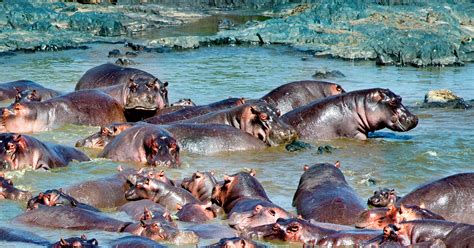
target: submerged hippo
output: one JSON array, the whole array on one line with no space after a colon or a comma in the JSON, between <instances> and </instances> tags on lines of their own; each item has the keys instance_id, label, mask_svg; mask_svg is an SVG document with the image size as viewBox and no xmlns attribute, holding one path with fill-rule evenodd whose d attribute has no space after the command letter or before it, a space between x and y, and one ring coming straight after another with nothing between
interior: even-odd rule
<instances>
[{"instance_id":1,"label":"submerged hippo","mask_svg":"<svg viewBox=\"0 0 474 248\"><path fill-rule=\"evenodd\" d=\"M50 246L52 248L98 248L99 246L98 241L95 239L87 239L86 235L82 234L81 237L73 237L65 239L61 238L60 241L59 241L55 243Z\"/></svg>"},{"instance_id":2,"label":"submerged hippo","mask_svg":"<svg viewBox=\"0 0 474 248\"><path fill-rule=\"evenodd\" d=\"M17 103L3 109L0 124L0 131L5 132L37 132L49 130L59 127L66 124L91 125L107 125L116 122L125 122L125 118L123 113L123 109L119 103L109 96L97 90L86 90L67 94L60 96L41 102L33 102Z\"/></svg>"},{"instance_id":3,"label":"submerged hippo","mask_svg":"<svg viewBox=\"0 0 474 248\"><path fill-rule=\"evenodd\" d=\"M473 209L474 189L474 173L460 173L436 180L425 184L418 187L400 199L399 204L421 206L439 215L443 216L446 220L471 224L474 224L474 213Z\"/></svg>"},{"instance_id":4,"label":"submerged hippo","mask_svg":"<svg viewBox=\"0 0 474 248\"><path fill-rule=\"evenodd\" d=\"M42 142L31 136L12 133L0 133L0 169L11 170L18 170L27 168L38 169L46 169L44 170L67 166L69 162L74 160L81 161L89 161L90 159L83 153L75 148L54 144Z\"/></svg>"},{"instance_id":5,"label":"submerged hippo","mask_svg":"<svg viewBox=\"0 0 474 248\"><path fill-rule=\"evenodd\" d=\"M240 231L245 231L250 228L258 226L270 224L275 223L280 218L290 218L291 216L289 213L277 207L264 207L258 204L253 210L240 213L233 213L229 218L229 225L234 228Z\"/></svg>"},{"instance_id":6,"label":"submerged hippo","mask_svg":"<svg viewBox=\"0 0 474 248\"><path fill-rule=\"evenodd\" d=\"M334 83L319 81L308 80L304 81L298 81L285 84L274 89L261 98L259 98L275 106L283 114L316 100L317 100L334 95L340 94L345 92L340 85Z\"/></svg>"},{"instance_id":7,"label":"submerged hippo","mask_svg":"<svg viewBox=\"0 0 474 248\"><path fill-rule=\"evenodd\" d=\"M60 93L54 90L46 88L39 84L32 81L26 80L19 80L15 81L6 83L0 83L0 101L16 98L19 92L24 92L24 94L27 92L35 92L35 96L41 100L47 100L56 96L60 95Z\"/></svg>"},{"instance_id":8,"label":"submerged hippo","mask_svg":"<svg viewBox=\"0 0 474 248\"><path fill-rule=\"evenodd\" d=\"M305 219L313 219L320 222L326 222L338 224L349 225L356 223L361 212L365 209L361 200L353 189L347 183L343 174L339 169L339 161L335 164L323 163L316 164L309 167L305 165L305 171L301 177L298 187L293 199L293 204L296 208L298 213Z\"/></svg>"},{"instance_id":9,"label":"submerged hippo","mask_svg":"<svg viewBox=\"0 0 474 248\"><path fill-rule=\"evenodd\" d=\"M192 177L184 178L181 184L181 187L187 190L192 193L192 195L199 199L200 201L205 202L210 201L213 187L217 184L217 180L214 176L215 173L213 171L209 172L198 172L193 173Z\"/></svg>"},{"instance_id":10,"label":"submerged hippo","mask_svg":"<svg viewBox=\"0 0 474 248\"><path fill-rule=\"evenodd\" d=\"M408 246L419 243L434 241L438 239L444 242L447 247L471 247L474 242L474 225L465 224L440 220L416 220L401 223L399 224L393 224L389 225L384 228L384 237L392 240L404 246Z\"/></svg>"},{"instance_id":11,"label":"submerged hippo","mask_svg":"<svg viewBox=\"0 0 474 248\"><path fill-rule=\"evenodd\" d=\"M293 110L282 116L282 120L295 128L298 133L300 139L306 140L325 139L332 139L340 137L354 138L363 140L367 139L367 133L385 128L395 131L404 132L413 129L418 124L418 118L407 110L401 102L403 100L388 89L375 88L350 92L314 101L306 105Z\"/></svg>"},{"instance_id":12,"label":"submerged hippo","mask_svg":"<svg viewBox=\"0 0 474 248\"><path fill-rule=\"evenodd\" d=\"M65 206L82 208L87 210L99 212L99 210L89 205L80 202L75 199L69 195L63 192L62 189L57 190L56 188L52 190L48 190L44 192L40 192L38 195L28 200L27 207L28 210L32 210L44 206L52 207L53 206Z\"/></svg>"},{"instance_id":13,"label":"submerged hippo","mask_svg":"<svg viewBox=\"0 0 474 248\"><path fill-rule=\"evenodd\" d=\"M144 120L146 122L154 124L165 124L175 122L192 118L209 113L241 105L245 103L245 100L242 98L229 98L224 100L204 105L197 106L186 108L180 110L165 114L161 114Z\"/></svg>"},{"instance_id":14,"label":"submerged hippo","mask_svg":"<svg viewBox=\"0 0 474 248\"><path fill-rule=\"evenodd\" d=\"M184 244L196 243L199 241L199 237L195 233L191 231L183 231L173 227L159 223L155 221L151 221L150 223L142 222L143 226L143 229L141 233L137 235L151 239L157 241L166 241L171 242L177 245Z\"/></svg>"},{"instance_id":15,"label":"submerged hippo","mask_svg":"<svg viewBox=\"0 0 474 248\"><path fill-rule=\"evenodd\" d=\"M261 140L268 145L273 146L289 143L296 139L296 132L289 126L280 120L276 109L270 105L264 102L257 102L253 103L248 103L228 109L213 112L190 119L184 120L177 123L206 124L224 124L229 125L248 133Z\"/></svg>"},{"instance_id":16,"label":"submerged hippo","mask_svg":"<svg viewBox=\"0 0 474 248\"><path fill-rule=\"evenodd\" d=\"M95 133L83 139L77 141L75 145L77 147L99 148L101 149L105 147L109 142L123 131L135 125L131 123L113 123L109 125L101 127L98 133Z\"/></svg>"},{"instance_id":17,"label":"submerged hippo","mask_svg":"<svg viewBox=\"0 0 474 248\"><path fill-rule=\"evenodd\" d=\"M15 200L27 200L31 198L31 192L21 190L15 187L14 187L13 183L11 179L6 179L2 173L0 173L0 200L2 199Z\"/></svg>"},{"instance_id":18,"label":"submerged hippo","mask_svg":"<svg viewBox=\"0 0 474 248\"><path fill-rule=\"evenodd\" d=\"M53 206L51 207L43 207L28 211L16 217L13 221L25 224L53 228L57 228L81 230L90 230L94 229L115 232L120 232L131 223L127 222L123 222L107 216L100 212L91 211L81 208L66 206Z\"/></svg>"},{"instance_id":19,"label":"submerged hippo","mask_svg":"<svg viewBox=\"0 0 474 248\"><path fill-rule=\"evenodd\" d=\"M116 248L166 248L167 246L159 244L157 242L147 238L138 236L125 236L127 237L122 237L116 240L115 240L111 243L111 247Z\"/></svg>"},{"instance_id":20,"label":"submerged hippo","mask_svg":"<svg viewBox=\"0 0 474 248\"><path fill-rule=\"evenodd\" d=\"M117 161L134 161L143 162L149 165L157 166L176 167L180 167L180 162L179 155L180 149L174 137L167 131L157 125L147 125L136 125L122 132L109 143L99 155L99 157L108 158Z\"/></svg>"},{"instance_id":21,"label":"submerged hippo","mask_svg":"<svg viewBox=\"0 0 474 248\"><path fill-rule=\"evenodd\" d=\"M212 203L210 201L206 203L188 203L182 206L178 204L177 207L178 213L177 211L177 216L180 221L199 223L203 223L213 219L217 217L217 210L212 207Z\"/></svg>"},{"instance_id":22,"label":"submerged hippo","mask_svg":"<svg viewBox=\"0 0 474 248\"><path fill-rule=\"evenodd\" d=\"M207 248L264 248L267 246L259 244L249 239L238 237L233 237L231 238L224 238L215 243L205 247Z\"/></svg>"},{"instance_id":23,"label":"submerged hippo","mask_svg":"<svg viewBox=\"0 0 474 248\"><path fill-rule=\"evenodd\" d=\"M26 231L17 229L13 229L5 227L0 227L0 242L4 241L9 242L19 242L44 246L46 246L50 244L50 242L46 239L35 234L31 232Z\"/></svg>"}]
</instances>

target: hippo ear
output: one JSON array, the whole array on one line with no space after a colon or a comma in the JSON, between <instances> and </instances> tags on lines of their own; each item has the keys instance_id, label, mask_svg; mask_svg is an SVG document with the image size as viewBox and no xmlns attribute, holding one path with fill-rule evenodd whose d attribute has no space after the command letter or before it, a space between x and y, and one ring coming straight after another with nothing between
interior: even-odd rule
<instances>
[{"instance_id":1,"label":"hippo ear","mask_svg":"<svg viewBox=\"0 0 474 248\"><path fill-rule=\"evenodd\" d=\"M176 207L177 211L180 211L182 209L182 205L178 203L177 202Z\"/></svg>"},{"instance_id":2,"label":"hippo ear","mask_svg":"<svg viewBox=\"0 0 474 248\"><path fill-rule=\"evenodd\" d=\"M162 86L163 90L164 89L169 85L169 82L167 81L165 81Z\"/></svg>"},{"instance_id":3,"label":"hippo ear","mask_svg":"<svg viewBox=\"0 0 474 248\"><path fill-rule=\"evenodd\" d=\"M306 171L311 167L308 165L304 165L303 169L305 170L303 171Z\"/></svg>"},{"instance_id":4,"label":"hippo ear","mask_svg":"<svg viewBox=\"0 0 474 248\"><path fill-rule=\"evenodd\" d=\"M118 166L116 167L118 168L116 168L118 172L122 172L124 170L122 166L120 165Z\"/></svg>"},{"instance_id":5,"label":"hippo ear","mask_svg":"<svg viewBox=\"0 0 474 248\"><path fill-rule=\"evenodd\" d=\"M65 240L62 238L61 237L59 244L60 242L61 247L68 247L69 245L69 243Z\"/></svg>"},{"instance_id":6,"label":"hippo ear","mask_svg":"<svg viewBox=\"0 0 474 248\"><path fill-rule=\"evenodd\" d=\"M402 214L406 212L407 212L407 208L402 204L401 203L399 210L398 210L400 214Z\"/></svg>"},{"instance_id":7,"label":"hippo ear","mask_svg":"<svg viewBox=\"0 0 474 248\"><path fill-rule=\"evenodd\" d=\"M249 173L251 176L255 177L256 175L256 170L253 168L252 168Z\"/></svg>"},{"instance_id":8,"label":"hippo ear","mask_svg":"<svg viewBox=\"0 0 474 248\"><path fill-rule=\"evenodd\" d=\"M13 183L11 179L6 179L7 184L10 184L8 185L13 186Z\"/></svg>"},{"instance_id":9,"label":"hippo ear","mask_svg":"<svg viewBox=\"0 0 474 248\"><path fill-rule=\"evenodd\" d=\"M27 149L26 139L20 134L15 136L14 135L14 140L17 144L18 148L23 151L26 151Z\"/></svg>"},{"instance_id":10,"label":"hippo ear","mask_svg":"<svg viewBox=\"0 0 474 248\"><path fill-rule=\"evenodd\" d=\"M140 223L143 228L146 228L147 225L144 220L140 220Z\"/></svg>"},{"instance_id":11,"label":"hippo ear","mask_svg":"<svg viewBox=\"0 0 474 248\"><path fill-rule=\"evenodd\" d=\"M20 94L22 90L21 89L17 87L13 87L18 95L19 92Z\"/></svg>"},{"instance_id":12,"label":"hippo ear","mask_svg":"<svg viewBox=\"0 0 474 248\"><path fill-rule=\"evenodd\" d=\"M340 161L336 161L334 165L335 167L339 169L340 167Z\"/></svg>"},{"instance_id":13,"label":"hippo ear","mask_svg":"<svg viewBox=\"0 0 474 248\"><path fill-rule=\"evenodd\" d=\"M95 238L91 240L90 243L95 246L98 246L98 242Z\"/></svg>"},{"instance_id":14,"label":"hippo ear","mask_svg":"<svg viewBox=\"0 0 474 248\"><path fill-rule=\"evenodd\" d=\"M243 98L238 99L236 103L237 107L238 106L245 104L245 98L241 97Z\"/></svg>"},{"instance_id":15,"label":"hippo ear","mask_svg":"<svg viewBox=\"0 0 474 248\"><path fill-rule=\"evenodd\" d=\"M81 237L81 239L87 240L87 236L84 234L82 234Z\"/></svg>"},{"instance_id":16,"label":"hippo ear","mask_svg":"<svg viewBox=\"0 0 474 248\"><path fill-rule=\"evenodd\" d=\"M216 173L215 170L211 170L210 173L212 176L215 176Z\"/></svg>"},{"instance_id":17,"label":"hippo ear","mask_svg":"<svg viewBox=\"0 0 474 248\"><path fill-rule=\"evenodd\" d=\"M32 90L31 95L31 96L36 97L37 95L37 91L36 90Z\"/></svg>"}]
</instances>

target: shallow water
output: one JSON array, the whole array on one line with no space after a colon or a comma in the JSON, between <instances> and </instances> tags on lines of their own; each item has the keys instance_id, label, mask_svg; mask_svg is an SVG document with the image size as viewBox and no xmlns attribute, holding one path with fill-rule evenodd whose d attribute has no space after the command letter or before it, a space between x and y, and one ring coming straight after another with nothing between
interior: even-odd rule
<instances>
[{"instance_id":1,"label":"shallow water","mask_svg":"<svg viewBox=\"0 0 474 248\"><path fill-rule=\"evenodd\" d=\"M407 133L394 133L389 130L378 132L383 138L374 138L367 141L341 140L316 142L313 149L291 153L280 147L258 152L246 152L226 153L209 156L182 153L183 167L178 169L166 169L166 173L173 178L182 178L196 171L215 170L220 179L225 173L232 174L246 168L255 168L260 181L273 201L284 208L294 212L291 202L305 164L341 161L343 171L350 185L356 189L362 199L367 199L372 192L380 187L393 187L402 195L425 182L456 173L474 170L474 130L472 126L474 119L474 110L411 109L421 117L417 128ZM404 105L412 107L423 100L424 94L431 89L449 88L465 99L474 99L474 64L458 67L424 69L374 66L373 62L354 62L312 57L281 46L265 47L215 47L169 53L143 53L133 60L139 63L135 67L145 70L170 83L169 94L171 102L184 98L190 98L198 104L204 104L230 97L256 98L284 83L297 80L309 79L317 68L338 69L347 76L336 80L348 91L373 87L389 88L403 97ZM77 81L85 71L97 65L116 60L107 58L108 51L117 48L125 50L121 45L93 44L89 50L73 50L45 53L26 54L10 57L0 57L1 81L6 82L21 79L29 79L64 92L72 91ZM36 193L41 190L67 186L79 182L113 174L117 165L138 166L133 163L117 163L102 159L94 159L90 162L73 163L68 167L46 172L16 172L8 174L18 186ZM73 146L76 140L97 131L98 127L80 127L70 125L54 131L34 134L39 139ZM99 240L99 244L104 244L124 234L90 231L51 230L44 228L22 227L52 240L84 233ZM8 201L1 201L0 225L9 227L12 218L23 211L25 205ZM329 153L319 154L317 146L329 145L335 148ZM97 151L85 150L94 158ZM213 240L203 240L201 244L207 244ZM123 218L120 214L110 213L115 216Z\"/></svg>"}]
</instances>

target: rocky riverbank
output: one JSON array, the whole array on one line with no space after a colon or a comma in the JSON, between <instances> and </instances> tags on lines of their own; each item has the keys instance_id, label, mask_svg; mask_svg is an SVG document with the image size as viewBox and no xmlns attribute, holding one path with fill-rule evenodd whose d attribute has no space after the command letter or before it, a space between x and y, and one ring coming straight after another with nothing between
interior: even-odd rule
<instances>
[{"instance_id":1,"label":"rocky riverbank","mask_svg":"<svg viewBox=\"0 0 474 248\"><path fill-rule=\"evenodd\" d=\"M0 52L23 50L51 50L78 47L89 42L110 42L127 41L134 47L151 51L159 50L163 48L180 49L193 49L201 46L235 44L285 44L317 55L352 60L372 60L379 65L417 66L415 67L460 65L474 61L474 3L467 1L362 0L353 1L341 0L305 1L316 3L290 4L288 0L257 1L211 1L207 2L184 0L175 1L159 0L140 1L130 0L119 0L117 5L104 4L100 5L85 5L74 3L32 3L21 0L7 0L2 4L0 22ZM250 21L243 25L221 30L216 35L148 38L137 38L132 34L151 32L166 26L180 25L186 22L206 15L213 7L222 12L231 8L248 8L276 17L262 22ZM176 8L186 6L186 11Z\"/></svg>"}]
</instances>

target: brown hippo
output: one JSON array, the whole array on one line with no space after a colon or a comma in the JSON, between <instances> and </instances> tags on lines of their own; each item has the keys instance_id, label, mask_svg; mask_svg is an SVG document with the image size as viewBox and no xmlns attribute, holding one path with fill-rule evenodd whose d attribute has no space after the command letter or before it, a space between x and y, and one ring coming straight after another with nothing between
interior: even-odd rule
<instances>
[{"instance_id":1,"label":"brown hippo","mask_svg":"<svg viewBox=\"0 0 474 248\"><path fill-rule=\"evenodd\" d=\"M235 230L227 226L220 224L211 224L207 223L201 224L203 223L199 224L196 224L186 228L185 230L194 232L201 239L211 239L213 240L238 236Z\"/></svg>"},{"instance_id":2,"label":"brown hippo","mask_svg":"<svg viewBox=\"0 0 474 248\"><path fill-rule=\"evenodd\" d=\"M224 124L229 125L248 133L261 140L271 146L276 146L283 144L290 143L296 139L296 134L295 130L280 120L276 109L270 105L264 102L255 102L253 103L248 103L231 108L213 112L189 119L178 122L179 123L204 124Z\"/></svg>"},{"instance_id":3,"label":"brown hippo","mask_svg":"<svg viewBox=\"0 0 474 248\"><path fill-rule=\"evenodd\" d=\"M3 109L3 112L0 123L0 131L7 132L37 132L49 130L59 127L66 124L91 125L107 125L116 122L124 122L125 118L123 113L123 109L119 103L109 96L97 90L87 90L67 94L60 96L41 102L31 102L17 103Z\"/></svg>"},{"instance_id":4,"label":"brown hippo","mask_svg":"<svg viewBox=\"0 0 474 248\"><path fill-rule=\"evenodd\" d=\"M54 90L46 88L39 84L32 81L26 80L20 80L6 83L0 83L0 102L8 99L12 99L17 97L19 92L23 92L22 96L29 92L35 92L35 98L39 98L42 100L47 100L56 96L60 95L60 93Z\"/></svg>"},{"instance_id":5,"label":"brown hippo","mask_svg":"<svg viewBox=\"0 0 474 248\"><path fill-rule=\"evenodd\" d=\"M159 204L147 199L142 199L144 200L132 201L125 204L118 209L119 211L123 211L135 220L140 221L154 220L171 226L177 227L177 225L174 221L169 213L164 207Z\"/></svg>"},{"instance_id":6,"label":"brown hippo","mask_svg":"<svg viewBox=\"0 0 474 248\"><path fill-rule=\"evenodd\" d=\"M474 213L473 209L474 189L474 173L462 173L449 176L427 183L418 187L400 199L399 204L421 206L439 215L443 216L446 220L470 224L474 224Z\"/></svg>"},{"instance_id":7,"label":"brown hippo","mask_svg":"<svg viewBox=\"0 0 474 248\"><path fill-rule=\"evenodd\" d=\"M333 83L320 81L308 80L303 81L296 81L282 85L274 89L260 99L265 101L275 106L279 110L282 115L294 109L307 104L313 101L334 95L340 94L345 92L340 85Z\"/></svg>"},{"instance_id":8,"label":"brown hippo","mask_svg":"<svg viewBox=\"0 0 474 248\"><path fill-rule=\"evenodd\" d=\"M52 190L48 190L44 192L40 192L38 195L28 200L27 206L27 210L32 210L38 208L42 206L65 206L82 208L88 210L92 211L101 212L99 210L89 205L80 202L75 199L69 195L63 192L62 189L57 190L56 188Z\"/></svg>"},{"instance_id":9,"label":"brown hippo","mask_svg":"<svg viewBox=\"0 0 474 248\"><path fill-rule=\"evenodd\" d=\"M438 220L416 220L414 221L403 222L399 224L390 224L384 228L384 237L391 239L399 243L400 245L407 246L419 243L434 241L438 239L444 242L447 247L471 247L474 243L474 225Z\"/></svg>"},{"instance_id":10,"label":"brown hippo","mask_svg":"<svg viewBox=\"0 0 474 248\"><path fill-rule=\"evenodd\" d=\"M109 125L101 127L98 133L95 133L83 139L77 141L75 145L77 147L99 148L101 149L105 147L109 142L123 131L133 126L135 124L126 122L127 123L113 123Z\"/></svg>"},{"instance_id":11,"label":"brown hippo","mask_svg":"<svg viewBox=\"0 0 474 248\"><path fill-rule=\"evenodd\" d=\"M334 164L324 163L315 164L309 167L305 165L305 171L301 177L298 187L293 199L293 204L296 208L298 213L305 219L313 219L317 221L324 222L347 225L355 224L361 212L364 211L364 206L354 190L348 185L343 174L339 169L339 161Z\"/></svg>"},{"instance_id":12,"label":"brown hippo","mask_svg":"<svg viewBox=\"0 0 474 248\"><path fill-rule=\"evenodd\" d=\"M111 243L111 247L116 248L166 248L167 246L159 244L157 242L147 238L138 236L125 236L127 237L122 237L116 240L115 240Z\"/></svg>"},{"instance_id":13,"label":"brown hippo","mask_svg":"<svg viewBox=\"0 0 474 248\"><path fill-rule=\"evenodd\" d=\"M67 166L68 163L74 160L81 161L89 161L90 159L82 152L74 148L50 143L42 142L31 136L12 133L0 133L0 169L9 170L19 170L27 168L38 169L46 169L44 170Z\"/></svg>"},{"instance_id":14,"label":"brown hippo","mask_svg":"<svg viewBox=\"0 0 474 248\"><path fill-rule=\"evenodd\" d=\"M132 172L128 171L122 171L115 175L109 177L86 181L67 187L63 191L73 197L80 202L99 208L114 208L119 207L126 203L125 193L130 187L127 181L127 176Z\"/></svg>"},{"instance_id":15,"label":"brown hippo","mask_svg":"<svg viewBox=\"0 0 474 248\"><path fill-rule=\"evenodd\" d=\"M212 207L212 203L210 201L206 203L188 203L182 206L179 203L177 206L177 216L180 221L189 222L199 223L203 223L213 219L217 217L217 210Z\"/></svg>"},{"instance_id":16,"label":"brown hippo","mask_svg":"<svg viewBox=\"0 0 474 248\"><path fill-rule=\"evenodd\" d=\"M150 223L143 222L143 231L137 235L144 237L157 241L166 241L171 242L177 245L183 244L198 243L199 238L194 232L190 231L183 231L173 227L167 225L163 225L155 221L151 221Z\"/></svg>"},{"instance_id":17,"label":"brown hippo","mask_svg":"<svg viewBox=\"0 0 474 248\"><path fill-rule=\"evenodd\" d=\"M238 237L234 237L230 238L224 238L215 243L205 247L207 248L265 248L266 246L257 243L252 240L244 238Z\"/></svg>"},{"instance_id":18,"label":"brown hippo","mask_svg":"<svg viewBox=\"0 0 474 248\"><path fill-rule=\"evenodd\" d=\"M57 228L81 230L90 230L94 229L115 232L120 232L131 223L127 222L123 222L107 216L100 212L91 211L83 208L64 206L53 206L51 207L42 207L27 211L14 219L14 222L31 225L53 228Z\"/></svg>"},{"instance_id":19,"label":"brown hippo","mask_svg":"<svg viewBox=\"0 0 474 248\"><path fill-rule=\"evenodd\" d=\"M234 213L244 212L254 210L257 205L264 207L273 207L280 208L272 203L268 197L263 187L255 177L255 171L253 170L249 172L240 172L229 176L225 174L224 182L215 185L212 192L211 201L217 205L222 207L225 212L230 216Z\"/></svg>"},{"instance_id":20,"label":"brown hippo","mask_svg":"<svg viewBox=\"0 0 474 248\"><path fill-rule=\"evenodd\" d=\"M260 205L256 205L253 211L248 211L240 213L234 213L229 216L229 225L234 228L240 231L245 231L250 228L258 226L276 223L279 218L289 218L292 216L288 212L276 207L264 207Z\"/></svg>"},{"instance_id":21,"label":"brown hippo","mask_svg":"<svg viewBox=\"0 0 474 248\"><path fill-rule=\"evenodd\" d=\"M98 242L96 239L92 239L88 240L86 236L84 234L80 236L82 237L73 237L65 239L61 238L60 241L57 242L51 245L50 248L98 248L99 246Z\"/></svg>"},{"instance_id":22,"label":"brown hippo","mask_svg":"<svg viewBox=\"0 0 474 248\"><path fill-rule=\"evenodd\" d=\"M408 131L415 127L418 122L418 118L407 110L401 102L403 100L388 89L375 88L350 92L314 101L306 105L293 110L285 114L281 117L283 121L294 127L298 133L300 139L304 140L327 139L332 139L341 137L354 138L363 140L367 139L367 133L385 128L395 131L403 132Z\"/></svg>"},{"instance_id":23,"label":"brown hippo","mask_svg":"<svg viewBox=\"0 0 474 248\"><path fill-rule=\"evenodd\" d=\"M108 158L117 161L136 161L146 163L147 165L173 167L175 168L180 166L180 162L179 155L180 149L174 137L169 132L157 125L144 124L142 125L136 125L123 131L110 142L99 155L99 157Z\"/></svg>"},{"instance_id":24,"label":"brown hippo","mask_svg":"<svg viewBox=\"0 0 474 248\"><path fill-rule=\"evenodd\" d=\"M158 180L151 178L142 178L137 180L136 184L129 189L126 193L125 196L127 200L133 200L148 199L157 203L161 205L169 211L176 210L177 204L184 205L188 203L201 203L192 195L187 191L181 188L172 186L164 183Z\"/></svg>"},{"instance_id":25,"label":"brown hippo","mask_svg":"<svg viewBox=\"0 0 474 248\"><path fill-rule=\"evenodd\" d=\"M198 199L203 202L210 201L213 187L218 183L214 176L215 173L213 171L209 172L202 172L196 171L192 176L188 178L184 178L181 184L181 187L189 191L194 196Z\"/></svg>"},{"instance_id":26,"label":"brown hippo","mask_svg":"<svg viewBox=\"0 0 474 248\"><path fill-rule=\"evenodd\" d=\"M386 226L390 224L396 224L405 221L417 220L422 219L433 219L444 220L444 218L426 209L420 208L419 206L401 205L399 208L394 205L389 205L389 208L381 208L369 210L364 211L360 216L360 221L354 225L358 228L382 229Z\"/></svg>"},{"instance_id":27,"label":"brown hippo","mask_svg":"<svg viewBox=\"0 0 474 248\"><path fill-rule=\"evenodd\" d=\"M383 188L385 189L381 189L374 192L374 195L369 198L367 203L369 206L378 207L386 207L391 204L396 204L397 201L401 199L401 197L397 196L395 190L393 189Z\"/></svg>"},{"instance_id":28,"label":"brown hippo","mask_svg":"<svg viewBox=\"0 0 474 248\"><path fill-rule=\"evenodd\" d=\"M27 200L31 198L31 192L21 190L15 187L14 187L13 183L11 179L6 179L3 174L4 173L0 173L0 200L2 199L15 200Z\"/></svg>"},{"instance_id":29,"label":"brown hippo","mask_svg":"<svg viewBox=\"0 0 474 248\"><path fill-rule=\"evenodd\" d=\"M204 105L197 106L186 108L180 110L165 114L161 114L144 120L146 122L154 124L166 124L178 121L189 119L198 116L206 114L212 112L237 106L244 104L245 100L242 98L229 98L224 100Z\"/></svg>"},{"instance_id":30,"label":"brown hippo","mask_svg":"<svg viewBox=\"0 0 474 248\"><path fill-rule=\"evenodd\" d=\"M34 244L43 246L47 246L51 243L46 239L35 234L34 233L18 229L13 229L5 227L0 227L0 242L20 242L30 244ZM12 245L13 248L16 245ZM27 247L26 244L25 247Z\"/></svg>"},{"instance_id":31,"label":"brown hippo","mask_svg":"<svg viewBox=\"0 0 474 248\"><path fill-rule=\"evenodd\" d=\"M15 89L17 90L17 94L16 94L14 103L25 102L38 101L38 102L42 100L42 98L36 90L23 90Z\"/></svg>"},{"instance_id":32,"label":"brown hippo","mask_svg":"<svg viewBox=\"0 0 474 248\"><path fill-rule=\"evenodd\" d=\"M205 154L229 151L256 150L262 150L268 147L265 143L255 138L251 135L228 125L218 124L174 124L170 125L162 125L161 128L164 128L173 134L178 143L180 150L195 153ZM76 146L83 146L93 148L103 148L113 140L119 134L126 129L138 124L126 123L114 124L107 127L103 127L99 132L77 142ZM149 127L145 127L144 123L139 123L145 128L155 129L154 125L149 125Z\"/></svg>"}]
</instances>

